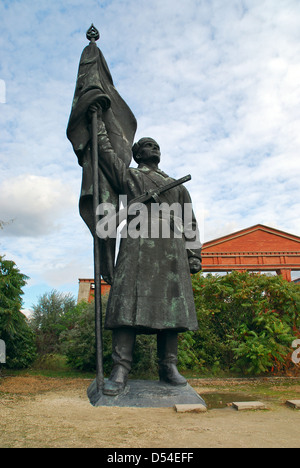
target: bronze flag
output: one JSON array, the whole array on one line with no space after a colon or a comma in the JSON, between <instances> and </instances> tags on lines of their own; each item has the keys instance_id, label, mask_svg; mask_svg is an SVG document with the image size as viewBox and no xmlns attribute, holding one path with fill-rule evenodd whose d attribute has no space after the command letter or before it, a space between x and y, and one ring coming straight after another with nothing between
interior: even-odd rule
<instances>
[{"instance_id":1,"label":"bronze flag","mask_svg":"<svg viewBox=\"0 0 300 468\"><path fill-rule=\"evenodd\" d=\"M78 158L78 162L82 168L82 182L79 205L80 214L92 233L94 233L93 190L93 178L91 148L91 138L87 116L89 105L100 99L104 108L103 118L111 144L115 152L129 168L132 157L132 147L137 125L135 117L114 86L108 66L102 53L92 38L99 39L99 34L93 24L87 33L87 38L91 40L88 46L83 50L80 61L71 112L67 128L67 137L71 141L74 151ZM107 283L112 284L115 254L115 238L106 240L100 239L101 257L101 274ZM99 197L100 203L113 203L117 212L118 208L118 197L103 173L99 168Z\"/></svg>"}]
</instances>

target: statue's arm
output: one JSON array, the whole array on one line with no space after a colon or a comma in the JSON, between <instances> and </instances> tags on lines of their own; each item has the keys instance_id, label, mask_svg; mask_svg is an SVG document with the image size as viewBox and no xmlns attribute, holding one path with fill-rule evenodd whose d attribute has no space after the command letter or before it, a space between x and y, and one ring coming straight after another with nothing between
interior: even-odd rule
<instances>
[{"instance_id":1,"label":"statue's arm","mask_svg":"<svg viewBox=\"0 0 300 468\"><path fill-rule=\"evenodd\" d=\"M93 112L97 111L98 116L97 121L97 134L99 158L99 166L116 192L122 194L131 193L136 197L134 180L132 182L132 175L130 171L122 160L122 159L117 156L112 146L107 133L105 125L102 119L102 108L96 105L91 105L88 112Z\"/></svg>"},{"instance_id":2,"label":"statue's arm","mask_svg":"<svg viewBox=\"0 0 300 468\"><path fill-rule=\"evenodd\" d=\"M120 193L125 193L127 184L127 168L122 160L117 156L112 147L106 131L105 125L103 121L98 119L98 130L97 134L98 138L99 165L105 175L113 187Z\"/></svg>"}]
</instances>

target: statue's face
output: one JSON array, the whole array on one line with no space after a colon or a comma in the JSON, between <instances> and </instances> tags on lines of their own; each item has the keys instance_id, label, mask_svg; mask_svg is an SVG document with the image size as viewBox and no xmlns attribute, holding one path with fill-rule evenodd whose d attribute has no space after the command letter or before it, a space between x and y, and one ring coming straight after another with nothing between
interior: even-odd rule
<instances>
[{"instance_id":1,"label":"statue's face","mask_svg":"<svg viewBox=\"0 0 300 468\"><path fill-rule=\"evenodd\" d=\"M160 161L161 152L160 154L160 148L158 144L155 140L149 138L144 142L139 151L139 161L141 162L145 162L145 163L151 160L155 160L158 164Z\"/></svg>"}]
</instances>

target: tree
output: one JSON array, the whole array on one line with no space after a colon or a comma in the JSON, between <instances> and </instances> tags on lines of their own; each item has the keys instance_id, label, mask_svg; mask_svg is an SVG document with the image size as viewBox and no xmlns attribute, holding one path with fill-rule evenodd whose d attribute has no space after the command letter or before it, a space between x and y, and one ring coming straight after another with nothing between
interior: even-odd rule
<instances>
[{"instance_id":1,"label":"tree","mask_svg":"<svg viewBox=\"0 0 300 468\"><path fill-rule=\"evenodd\" d=\"M95 325L95 309L94 302L90 303L82 301L73 309L72 313L74 321L72 327L70 327L63 332L60 337L62 352L66 355L68 364L75 369L86 371L95 371L96 367ZM103 330L103 358L104 372L109 374L111 365L110 359L111 351L111 332ZM104 315L108 297L107 295L102 297L102 309Z\"/></svg>"},{"instance_id":2,"label":"tree","mask_svg":"<svg viewBox=\"0 0 300 468\"><path fill-rule=\"evenodd\" d=\"M45 293L39 297L37 304L33 306L33 312L30 321L30 325L36 336L36 341L39 354L46 354L60 351L59 350L59 337L62 331L69 327L72 327L73 314L73 310L75 306L75 299L71 293L63 293L53 289L51 292Z\"/></svg>"},{"instance_id":3,"label":"tree","mask_svg":"<svg viewBox=\"0 0 300 468\"><path fill-rule=\"evenodd\" d=\"M22 288L26 283L28 277L20 272L13 261L7 260L2 256L0 256L0 336L6 343L7 366L11 368L20 368L29 366L35 358L35 353L34 336L28 325L26 317L21 313L22 301L21 297L23 293Z\"/></svg>"}]
</instances>

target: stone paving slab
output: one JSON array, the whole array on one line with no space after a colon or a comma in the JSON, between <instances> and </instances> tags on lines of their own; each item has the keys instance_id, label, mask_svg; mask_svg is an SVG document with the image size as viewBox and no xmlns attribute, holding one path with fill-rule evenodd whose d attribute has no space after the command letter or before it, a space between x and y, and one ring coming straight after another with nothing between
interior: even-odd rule
<instances>
[{"instance_id":1,"label":"stone paving slab","mask_svg":"<svg viewBox=\"0 0 300 468\"><path fill-rule=\"evenodd\" d=\"M253 410L257 410L266 409L266 406L262 403L258 401L251 401L249 402L234 402L233 401L232 406L239 411Z\"/></svg>"},{"instance_id":2,"label":"stone paving slab","mask_svg":"<svg viewBox=\"0 0 300 468\"><path fill-rule=\"evenodd\" d=\"M300 409L300 400L287 400L286 403L287 405L292 407L296 409Z\"/></svg>"},{"instance_id":3,"label":"stone paving slab","mask_svg":"<svg viewBox=\"0 0 300 468\"><path fill-rule=\"evenodd\" d=\"M157 381L135 380L128 380L126 388L120 395L114 396L105 395L97 391L96 380L94 380L87 390L87 393L91 404L96 407L101 406L132 407L173 407L177 405L193 404L206 406L205 402L189 384L185 386L175 386Z\"/></svg>"},{"instance_id":4,"label":"stone paving slab","mask_svg":"<svg viewBox=\"0 0 300 468\"><path fill-rule=\"evenodd\" d=\"M207 407L201 404L177 404L173 406L177 413L192 413L190 412L200 413L207 412Z\"/></svg>"}]
</instances>

